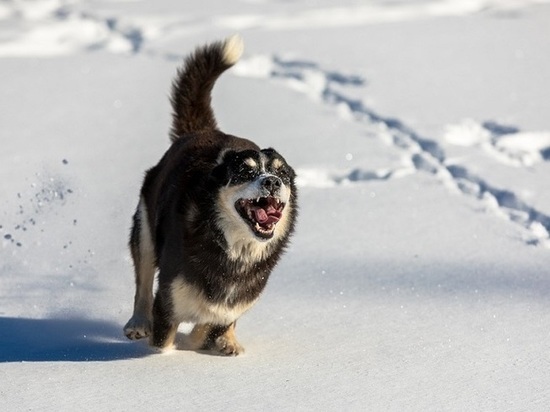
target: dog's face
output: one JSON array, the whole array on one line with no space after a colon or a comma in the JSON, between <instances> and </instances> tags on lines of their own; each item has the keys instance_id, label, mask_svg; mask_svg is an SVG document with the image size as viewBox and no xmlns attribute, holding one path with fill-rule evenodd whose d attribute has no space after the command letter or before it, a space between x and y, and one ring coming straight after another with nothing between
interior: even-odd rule
<instances>
[{"instance_id":1,"label":"dog's face","mask_svg":"<svg viewBox=\"0 0 550 412\"><path fill-rule=\"evenodd\" d=\"M279 237L288 231L289 223L289 215L293 207L290 203L293 196L295 172L287 163L284 158L273 149L265 149L260 151L250 150L238 151L228 150L221 154L214 173L221 186L219 193L219 220L220 226L226 237L252 238L258 241L265 242Z\"/></svg>"}]
</instances>

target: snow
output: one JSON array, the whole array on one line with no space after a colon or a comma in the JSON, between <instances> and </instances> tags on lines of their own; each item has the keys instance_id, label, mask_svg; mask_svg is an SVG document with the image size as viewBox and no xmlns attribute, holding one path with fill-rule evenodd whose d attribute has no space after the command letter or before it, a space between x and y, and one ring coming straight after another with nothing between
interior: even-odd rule
<instances>
[{"instance_id":1,"label":"snow","mask_svg":"<svg viewBox=\"0 0 550 412\"><path fill-rule=\"evenodd\" d=\"M0 265L0 397L6 410L234 409L243 410L547 410L550 400L550 300L550 162L549 85L550 1L471 0L338 1L214 0L186 5L175 0L142 1L22 0L0 3L0 71L4 80L1 104ZM170 82L182 57L198 44L232 35L238 29L246 44L243 60L221 79L214 90L214 107L222 130L277 148L299 172L300 214L296 235L257 305L242 317L236 332L247 352L235 359L182 350L157 355L143 342L128 342L121 332L133 309L133 275L126 242L144 170L156 163L168 146Z\"/></svg>"},{"instance_id":2,"label":"snow","mask_svg":"<svg viewBox=\"0 0 550 412\"><path fill-rule=\"evenodd\" d=\"M514 166L522 167L524 166L528 167L538 162L547 160L550 155L550 133L546 132L538 132L534 131L522 132L515 127L500 125L493 122L488 122L481 124L472 119L465 119L457 125L452 124L447 125L444 136L447 142L455 145L467 147L477 145L493 156L495 160Z\"/></svg>"}]
</instances>

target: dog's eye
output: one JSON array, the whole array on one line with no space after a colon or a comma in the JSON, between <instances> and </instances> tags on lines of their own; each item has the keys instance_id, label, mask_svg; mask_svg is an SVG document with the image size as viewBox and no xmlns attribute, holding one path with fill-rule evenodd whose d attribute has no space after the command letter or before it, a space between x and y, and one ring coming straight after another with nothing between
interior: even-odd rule
<instances>
[{"instance_id":1,"label":"dog's eye","mask_svg":"<svg viewBox=\"0 0 550 412\"><path fill-rule=\"evenodd\" d=\"M282 168L281 169L277 169L276 172L277 176L282 177L280 178L287 177L288 177L288 171L286 169Z\"/></svg>"},{"instance_id":2,"label":"dog's eye","mask_svg":"<svg viewBox=\"0 0 550 412\"><path fill-rule=\"evenodd\" d=\"M286 184L288 184L292 179L294 175L293 174L292 172L285 167L281 168L282 169L277 170L276 175Z\"/></svg>"},{"instance_id":3,"label":"dog's eye","mask_svg":"<svg viewBox=\"0 0 550 412\"><path fill-rule=\"evenodd\" d=\"M259 170L253 166L250 162L240 162L229 169L229 184L238 184L248 182L252 180L259 174Z\"/></svg>"},{"instance_id":4,"label":"dog's eye","mask_svg":"<svg viewBox=\"0 0 550 412\"><path fill-rule=\"evenodd\" d=\"M251 157L244 158L241 164L241 167L245 169L253 170L258 168L258 164L256 160Z\"/></svg>"}]
</instances>

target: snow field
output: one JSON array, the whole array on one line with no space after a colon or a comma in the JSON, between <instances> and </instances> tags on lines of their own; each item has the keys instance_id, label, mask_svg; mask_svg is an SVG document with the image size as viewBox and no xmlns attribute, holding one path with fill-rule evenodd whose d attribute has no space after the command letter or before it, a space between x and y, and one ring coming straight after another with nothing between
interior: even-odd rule
<instances>
[{"instance_id":1,"label":"snow field","mask_svg":"<svg viewBox=\"0 0 550 412\"><path fill-rule=\"evenodd\" d=\"M550 192L548 174L550 146L545 94L550 60L545 52L550 11L546 1L496 1L340 2L336 8L332 2L212 1L207 7L164 0L156 2L43 0L0 3L0 69L6 78L1 99L2 182L0 186L0 397L9 410L115 410L127 409L350 410L386 410L545 410L550 400L548 369ZM199 43L229 35L238 28L245 40L245 58L217 84L213 101L220 125L227 132L253 138L262 146L275 146L299 172L300 214L296 235L258 304L239 321L238 335L247 352L234 360L181 350L160 355L150 351L144 342L128 342L121 331L132 311L133 274L125 243L143 172L155 163L167 147L170 117L168 95L170 81L182 56ZM181 326L180 344L189 325Z\"/></svg>"}]
</instances>

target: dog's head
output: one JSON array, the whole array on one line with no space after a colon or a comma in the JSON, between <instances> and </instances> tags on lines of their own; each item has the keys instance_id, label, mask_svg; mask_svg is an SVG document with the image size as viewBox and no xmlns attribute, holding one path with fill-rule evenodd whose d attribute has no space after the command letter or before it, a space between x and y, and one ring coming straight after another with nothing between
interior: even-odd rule
<instances>
[{"instance_id":1,"label":"dog's head","mask_svg":"<svg viewBox=\"0 0 550 412\"><path fill-rule=\"evenodd\" d=\"M252 150L235 151L226 149L218 158L218 164L213 174L220 185L218 196L218 223L221 229L229 243L257 241L262 242L269 242L288 235L292 227L295 210L294 202L296 191L294 182L295 172L287 163L284 158L273 149L265 149L260 151Z\"/></svg>"}]
</instances>

